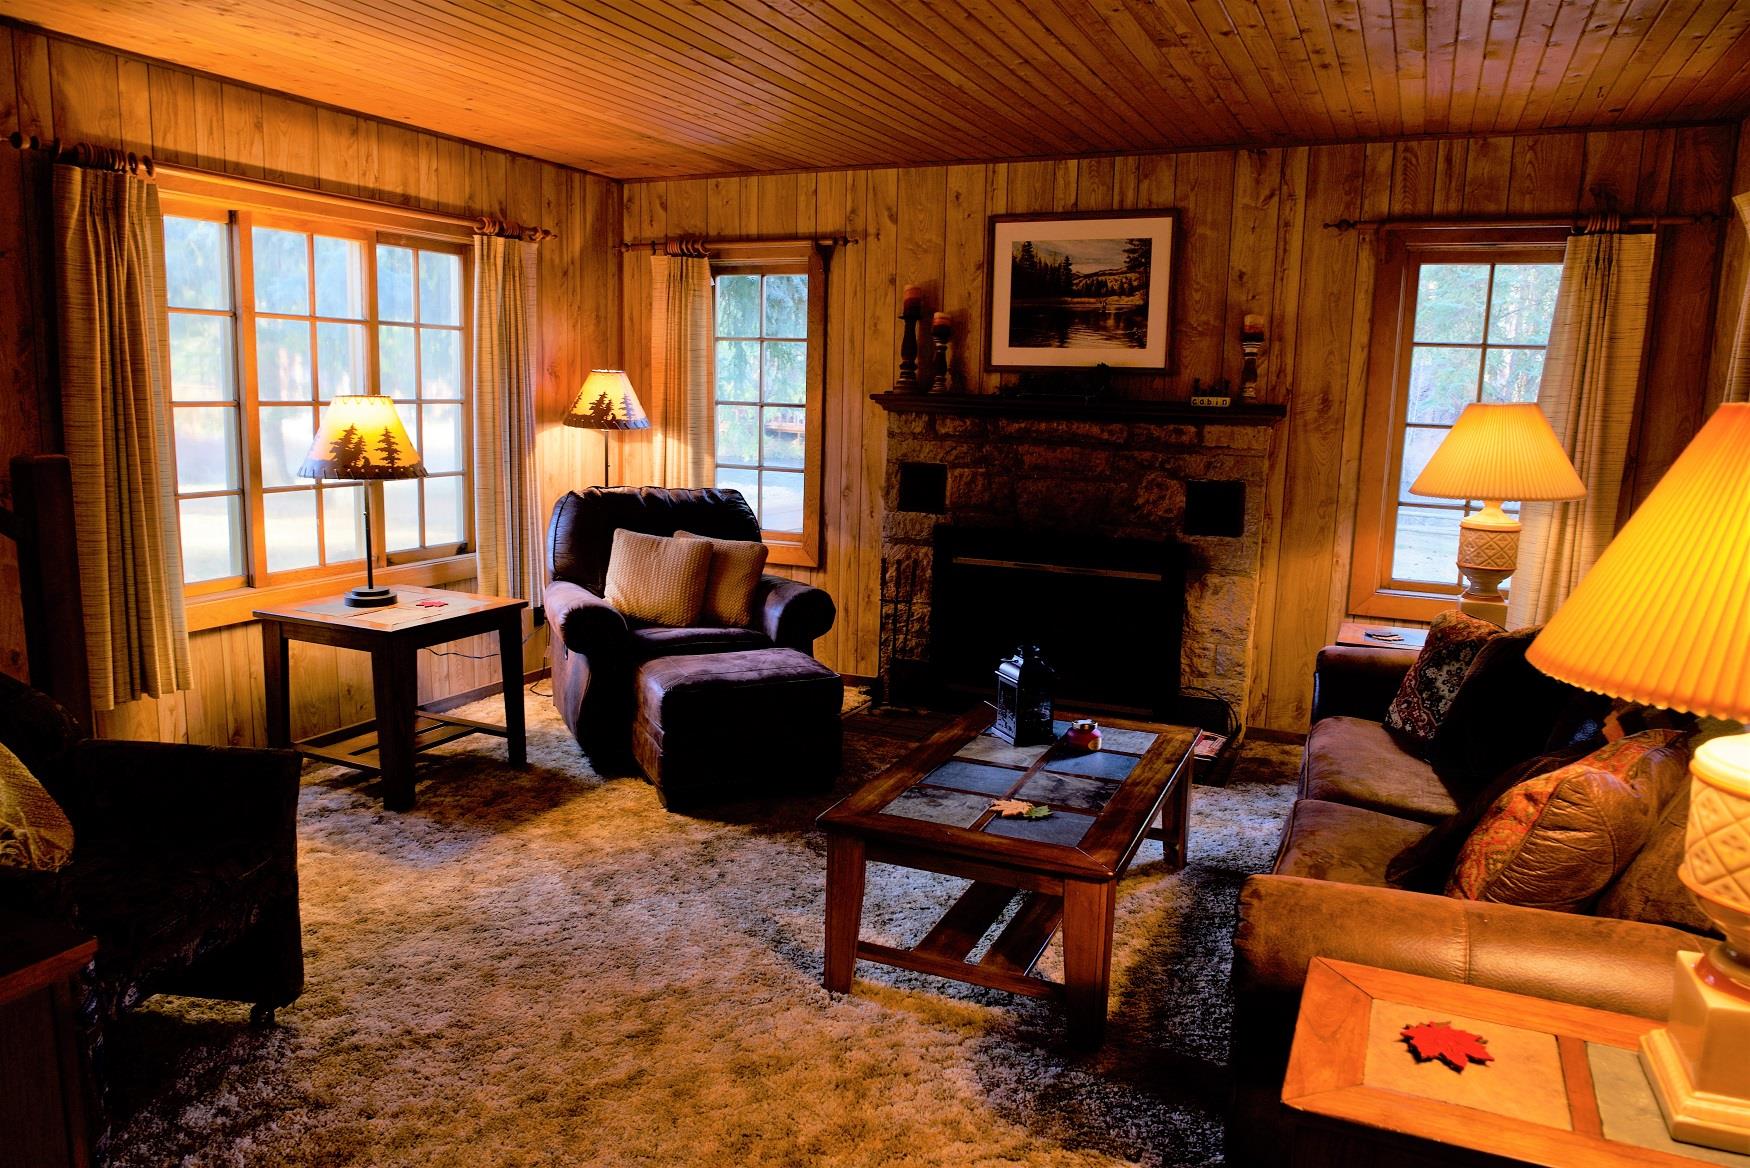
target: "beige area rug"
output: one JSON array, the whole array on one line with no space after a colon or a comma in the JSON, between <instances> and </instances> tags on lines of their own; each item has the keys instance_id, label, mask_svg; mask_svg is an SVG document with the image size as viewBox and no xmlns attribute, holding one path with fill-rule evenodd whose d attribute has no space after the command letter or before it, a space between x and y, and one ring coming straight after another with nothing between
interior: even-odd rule
<instances>
[{"instance_id":1,"label":"beige area rug","mask_svg":"<svg viewBox=\"0 0 1750 1168\"><path fill-rule=\"evenodd\" d=\"M668 815L643 781L593 776L546 699L528 697L531 768L511 772L497 739L465 739L424 762L416 811L384 814L373 785L340 768L307 769L299 817L307 990L271 1030L248 1029L243 1006L158 997L117 1028L111 1047L124 1116L113 1144L120 1165L1173 1165L1219 1164L1229 1010L1226 985L1235 900L1243 875L1268 867L1289 802L1298 748L1252 746L1226 789L1196 788L1191 866L1168 875L1150 843L1120 888L1110 1039L1096 1056L1073 1056L1053 1005L864 964L854 993L837 998L821 989L824 844L811 822L832 797L729 806L707 819ZM956 892L958 881L873 866L864 935L906 945L918 939ZM917 730L876 709L848 717L845 791L902 753ZM496 719L496 699L476 705L477 716Z\"/></svg>"}]
</instances>

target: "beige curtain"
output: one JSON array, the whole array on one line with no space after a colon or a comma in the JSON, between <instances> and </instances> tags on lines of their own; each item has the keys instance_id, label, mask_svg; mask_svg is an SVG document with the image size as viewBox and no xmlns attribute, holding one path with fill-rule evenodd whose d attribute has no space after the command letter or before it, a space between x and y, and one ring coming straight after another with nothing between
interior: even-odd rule
<instances>
[{"instance_id":1,"label":"beige curtain","mask_svg":"<svg viewBox=\"0 0 1750 1168\"><path fill-rule=\"evenodd\" d=\"M475 237L474 293L475 297L474 500L479 592L518 597L539 606L545 583L540 531L542 501L536 497L534 401L537 359L533 329L537 311L538 243L481 234Z\"/></svg>"},{"instance_id":2,"label":"beige curtain","mask_svg":"<svg viewBox=\"0 0 1750 1168\"><path fill-rule=\"evenodd\" d=\"M168 396L168 346L162 220L156 187L123 173L60 165L52 167L59 338L59 370L64 441L71 465L78 556L93 710L102 711L144 695L155 696L191 686Z\"/></svg>"},{"instance_id":3,"label":"beige curtain","mask_svg":"<svg viewBox=\"0 0 1750 1168\"><path fill-rule=\"evenodd\" d=\"M1729 402L1750 402L1750 260L1743 264L1745 274L1739 294L1740 300L1736 329L1731 351L1723 400ZM1734 196L1734 204L1738 213L1740 227L1750 235L1750 191Z\"/></svg>"},{"instance_id":4,"label":"beige curtain","mask_svg":"<svg viewBox=\"0 0 1750 1168\"><path fill-rule=\"evenodd\" d=\"M658 485L673 487L712 486L714 461L713 396L713 299L709 259L652 255L652 401L647 407L656 424L654 469Z\"/></svg>"},{"instance_id":5,"label":"beige curtain","mask_svg":"<svg viewBox=\"0 0 1750 1168\"><path fill-rule=\"evenodd\" d=\"M1546 621L1596 560L1613 535L1644 352L1655 255L1655 235L1602 231L1573 237L1567 245L1555 316L1538 401L1588 490L1586 497L1568 502L1523 504L1523 529L1518 567L1510 588L1509 627L1521 627Z\"/></svg>"}]
</instances>

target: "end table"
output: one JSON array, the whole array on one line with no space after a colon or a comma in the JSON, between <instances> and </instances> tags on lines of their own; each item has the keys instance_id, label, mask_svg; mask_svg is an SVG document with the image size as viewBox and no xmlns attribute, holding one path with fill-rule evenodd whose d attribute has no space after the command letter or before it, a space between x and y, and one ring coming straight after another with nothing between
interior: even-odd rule
<instances>
[{"instance_id":1,"label":"end table","mask_svg":"<svg viewBox=\"0 0 1750 1168\"><path fill-rule=\"evenodd\" d=\"M63 925L0 910L0 1075L0 1164L84 1167L90 1163L88 1077L78 1035L73 980L95 954L97 941Z\"/></svg>"},{"instance_id":2,"label":"end table","mask_svg":"<svg viewBox=\"0 0 1750 1168\"><path fill-rule=\"evenodd\" d=\"M348 608L340 596L255 611L263 638L267 737L270 746L292 747L306 756L380 775L385 808L404 811L414 806L414 755L476 732L505 737L512 767L527 765L522 688L522 600L403 585L394 605L375 608ZM363 651L371 655L375 718L293 742L290 736L289 643L294 639ZM422 709L417 700L417 653L421 648L497 631L506 717L503 727Z\"/></svg>"}]
</instances>

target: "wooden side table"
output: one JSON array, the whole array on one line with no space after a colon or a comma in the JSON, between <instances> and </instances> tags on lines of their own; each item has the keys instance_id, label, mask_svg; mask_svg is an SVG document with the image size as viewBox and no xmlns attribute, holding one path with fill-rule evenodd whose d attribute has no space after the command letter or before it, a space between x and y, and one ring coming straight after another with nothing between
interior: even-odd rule
<instances>
[{"instance_id":1,"label":"wooden side table","mask_svg":"<svg viewBox=\"0 0 1750 1168\"><path fill-rule=\"evenodd\" d=\"M1694 1168L1698 1163L1750 1168L1750 1158L1672 1141L1638 1061L1637 1040L1659 1022L1500 991L1315 957L1309 966L1282 1099L1296 1114L1292 1164L1352 1168L1519 1164L1597 1168ZM1417 1063L1398 1035L1404 1025L1443 1021L1485 1038L1495 1061L1455 1072L1439 1061Z\"/></svg>"},{"instance_id":2,"label":"wooden side table","mask_svg":"<svg viewBox=\"0 0 1750 1168\"><path fill-rule=\"evenodd\" d=\"M263 640L267 738L270 746L292 747L307 756L380 775L385 808L405 811L413 806L415 754L477 732L506 737L511 766L527 765L522 688L522 600L416 587L398 587L395 605L376 608L349 608L339 596L278 608L256 610ZM289 644L294 639L365 651L371 655L375 718L294 742L290 737ZM421 648L497 631L506 716L503 727L419 708L417 697L417 653Z\"/></svg>"},{"instance_id":3,"label":"wooden side table","mask_svg":"<svg viewBox=\"0 0 1750 1168\"><path fill-rule=\"evenodd\" d=\"M1356 621L1346 621L1341 623L1336 643L1340 645L1398 649L1419 652L1424 645L1428 630L1423 628L1385 625ZM1383 640L1367 636L1369 632L1395 634L1401 639L1394 641Z\"/></svg>"},{"instance_id":4,"label":"wooden side table","mask_svg":"<svg viewBox=\"0 0 1750 1168\"><path fill-rule=\"evenodd\" d=\"M95 956L96 941L65 926L0 910L0 1161L6 1164L83 1167L89 1164L87 1081L77 1031L72 979Z\"/></svg>"}]
</instances>

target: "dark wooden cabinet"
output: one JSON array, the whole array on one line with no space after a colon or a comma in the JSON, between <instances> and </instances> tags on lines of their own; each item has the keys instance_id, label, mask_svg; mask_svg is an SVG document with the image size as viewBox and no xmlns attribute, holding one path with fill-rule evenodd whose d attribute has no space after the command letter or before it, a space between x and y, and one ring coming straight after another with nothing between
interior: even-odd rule
<instances>
[{"instance_id":1,"label":"dark wooden cabinet","mask_svg":"<svg viewBox=\"0 0 1750 1168\"><path fill-rule=\"evenodd\" d=\"M96 941L64 926L0 911L0 1134L0 1162L11 1168L83 1168L90 1163L86 1083L76 1031L73 979L96 952Z\"/></svg>"}]
</instances>

